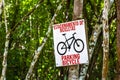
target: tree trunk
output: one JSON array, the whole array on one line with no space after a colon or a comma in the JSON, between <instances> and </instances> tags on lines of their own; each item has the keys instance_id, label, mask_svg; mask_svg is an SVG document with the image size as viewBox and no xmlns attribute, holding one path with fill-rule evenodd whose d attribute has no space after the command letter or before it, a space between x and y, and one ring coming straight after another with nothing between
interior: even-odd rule
<instances>
[{"instance_id":1,"label":"tree trunk","mask_svg":"<svg viewBox=\"0 0 120 80\"><path fill-rule=\"evenodd\" d=\"M115 80L120 80L120 0L116 0L116 4L117 12L117 60L118 58L117 62L117 66L116 67L117 71Z\"/></svg>"},{"instance_id":2,"label":"tree trunk","mask_svg":"<svg viewBox=\"0 0 120 80\"><path fill-rule=\"evenodd\" d=\"M89 55L90 61L88 62L91 62L91 60L93 56L94 51L96 46L97 40L100 40L98 39L102 30L100 29L104 26L100 23L97 23L95 26L94 30L92 32L92 36L90 37L89 44ZM85 80L88 80L90 76L89 72L88 74L89 70L88 71L89 68L88 67L92 65L90 64L92 63L89 63L89 66L88 65L84 68L86 68L85 72L83 71L82 70L83 74L83 79L86 74L86 76ZM98 19L99 22L99 19L101 23L102 21L102 16L101 18L102 14ZM111 1L109 8L110 8L113 3L113 1Z\"/></svg>"},{"instance_id":3,"label":"tree trunk","mask_svg":"<svg viewBox=\"0 0 120 80\"><path fill-rule=\"evenodd\" d=\"M74 0L74 5L73 16L73 20L78 20L76 19L82 18L83 6L83 0Z\"/></svg>"},{"instance_id":4,"label":"tree trunk","mask_svg":"<svg viewBox=\"0 0 120 80\"><path fill-rule=\"evenodd\" d=\"M76 19L82 18L83 4L83 0L74 0L74 5L73 16L73 20L78 20ZM76 66L71 66L69 67L68 80L78 80L79 78L79 65L74 65Z\"/></svg>"},{"instance_id":5,"label":"tree trunk","mask_svg":"<svg viewBox=\"0 0 120 80\"><path fill-rule=\"evenodd\" d=\"M3 5L3 1L1 0L0 1L0 16L2 13Z\"/></svg>"},{"instance_id":6,"label":"tree trunk","mask_svg":"<svg viewBox=\"0 0 120 80\"><path fill-rule=\"evenodd\" d=\"M102 23L103 21L103 61L102 74L102 80L107 80L108 68L108 61L109 47L109 30L108 19L109 5L109 0L104 0L104 5L103 14L103 18L102 16L103 20Z\"/></svg>"}]
</instances>

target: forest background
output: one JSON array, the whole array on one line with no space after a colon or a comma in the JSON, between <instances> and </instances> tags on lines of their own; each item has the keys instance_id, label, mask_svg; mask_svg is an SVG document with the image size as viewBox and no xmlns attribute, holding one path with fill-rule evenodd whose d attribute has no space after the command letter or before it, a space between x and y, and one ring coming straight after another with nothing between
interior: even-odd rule
<instances>
[{"instance_id":1,"label":"forest background","mask_svg":"<svg viewBox=\"0 0 120 80\"><path fill-rule=\"evenodd\" d=\"M55 65L55 61L53 45L53 40L52 25L57 23L61 23L74 20L77 19L85 19L86 23L87 39L88 44L89 60L89 64L84 65L86 64L79 65L78 74L79 79L82 80L86 79L87 80L102 80L100 79L107 80L114 80L112 79L119 80L120 78L120 0L110 0L112 1L106 0L0 0L0 62L1 80L24 80L22 79L29 80L64 80L69 79L70 69L70 67L56 67ZM76 4L76 6L80 7L80 10L77 10L78 15L76 17L74 9ZM75 3L75 1L81 2L79 4Z\"/></svg>"}]
</instances>

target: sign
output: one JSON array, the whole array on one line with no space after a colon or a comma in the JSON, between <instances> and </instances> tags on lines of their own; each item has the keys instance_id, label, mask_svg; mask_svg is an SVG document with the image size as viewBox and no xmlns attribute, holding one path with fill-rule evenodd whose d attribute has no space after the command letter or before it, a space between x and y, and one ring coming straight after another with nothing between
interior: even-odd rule
<instances>
[{"instance_id":1,"label":"sign","mask_svg":"<svg viewBox=\"0 0 120 80\"><path fill-rule=\"evenodd\" d=\"M88 53L86 40L85 27L84 19L80 20L77 20L69 22L57 24L53 25L53 29L54 45L54 52L55 56L56 64L57 67L62 66L76 65L79 64L88 63Z\"/></svg>"}]
</instances>

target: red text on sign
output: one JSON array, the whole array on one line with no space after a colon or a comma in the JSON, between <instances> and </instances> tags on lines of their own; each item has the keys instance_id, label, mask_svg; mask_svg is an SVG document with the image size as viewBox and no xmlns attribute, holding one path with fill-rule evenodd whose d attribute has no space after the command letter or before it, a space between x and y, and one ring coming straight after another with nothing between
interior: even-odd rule
<instances>
[{"instance_id":1,"label":"red text on sign","mask_svg":"<svg viewBox=\"0 0 120 80\"><path fill-rule=\"evenodd\" d=\"M82 25L83 25L83 20L79 20L81 21L74 21L65 23L59 24L54 25L54 30L59 29L61 33L62 32L66 32L70 31L75 30L75 26Z\"/></svg>"},{"instance_id":2,"label":"red text on sign","mask_svg":"<svg viewBox=\"0 0 120 80\"><path fill-rule=\"evenodd\" d=\"M71 55L65 55L61 56L62 60L62 65L64 66L69 65L73 65L81 63L79 62L80 56L80 54L73 54Z\"/></svg>"}]
</instances>

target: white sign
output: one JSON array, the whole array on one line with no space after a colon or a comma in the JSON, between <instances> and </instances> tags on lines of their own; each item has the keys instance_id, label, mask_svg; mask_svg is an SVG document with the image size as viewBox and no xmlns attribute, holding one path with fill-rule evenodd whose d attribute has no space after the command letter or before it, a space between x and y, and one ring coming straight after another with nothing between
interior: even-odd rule
<instances>
[{"instance_id":1,"label":"white sign","mask_svg":"<svg viewBox=\"0 0 120 80\"><path fill-rule=\"evenodd\" d=\"M64 23L58 24L53 25L53 29L54 45L54 52L55 56L56 64L57 67L62 66L76 65L79 64L88 63L88 53L86 40L85 27L84 19L80 20L78 20Z\"/></svg>"}]
</instances>

